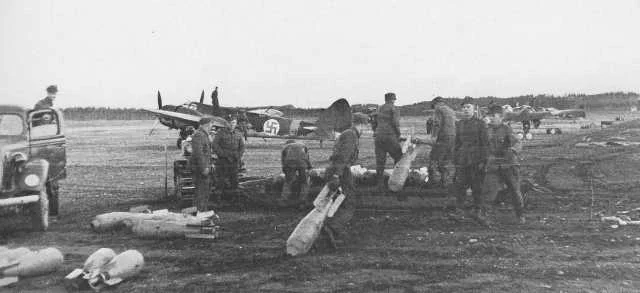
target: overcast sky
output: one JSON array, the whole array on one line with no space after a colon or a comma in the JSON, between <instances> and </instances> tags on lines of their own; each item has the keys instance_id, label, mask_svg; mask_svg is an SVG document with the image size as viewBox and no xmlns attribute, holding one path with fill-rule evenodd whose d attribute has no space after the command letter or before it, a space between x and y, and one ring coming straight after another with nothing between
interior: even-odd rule
<instances>
[{"instance_id":1,"label":"overcast sky","mask_svg":"<svg viewBox=\"0 0 640 293\"><path fill-rule=\"evenodd\" d=\"M0 101L30 106L44 96L46 85L57 84L60 90L56 104L61 107L80 106L155 107L155 91L161 90L165 103L179 104L187 99L197 99L202 88L209 94L215 85L221 86L221 104L238 106L292 104L305 107L328 106L334 98L346 98L352 103L381 103L386 90L397 92L399 104L408 104L441 96L512 96L526 94L598 93L608 91L640 91L640 0L592 1L423 1L304 1L298 0L276 1L36 1L2 0L0 4Z\"/></svg>"}]
</instances>

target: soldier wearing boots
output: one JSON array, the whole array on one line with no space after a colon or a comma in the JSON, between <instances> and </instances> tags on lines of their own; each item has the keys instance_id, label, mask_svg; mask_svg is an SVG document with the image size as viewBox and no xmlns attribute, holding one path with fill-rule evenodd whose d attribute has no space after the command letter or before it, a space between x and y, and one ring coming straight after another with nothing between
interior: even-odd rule
<instances>
[{"instance_id":1,"label":"soldier wearing boots","mask_svg":"<svg viewBox=\"0 0 640 293\"><path fill-rule=\"evenodd\" d=\"M498 105L492 105L488 113L490 120L488 131L489 139L489 157L487 167L487 176L486 180L487 194L486 199L494 202L497 192L503 184L506 185L519 223L523 224L525 220L523 213L523 200L520 188L519 165L517 153L521 150L521 144L511 127L503 123L503 108Z\"/></svg>"},{"instance_id":2,"label":"soldier wearing boots","mask_svg":"<svg viewBox=\"0 0 640 293\"><path fill-rule=\"evenodd\" d=\"M293 140L288 140L281 154L282 168L285 175L285 181L283 187L281 200L283 205L293 202L304 204L309 201L309 179L308 172L312 167L309 158L308 148L302 143L296 142Z\"/></svg>"},{"instance_id":3,"label":"soldier wearing boots","mask_svg":"<svg viewBox=\"0 0 640 293\"><path fill-rule=\"evenodd\" d=\"M385 104L379 107L375 117L375 122L371 124L374 131L375 140L374 141L376 161L376 166L377 186L379 191L385 191L384 180L384 172L387 154L389 154L396 164L402 158L402 149L399 140L401 134L399 123L400 115L398 110L395 106L396 94L391 92L385 94Z\"/></svg>"},{"instance_id":4,"label":"soldier wearing boots","mask_svg":"<svg viewBox=\"0 0 640 293\"><path fill-rule=\"evenodd\" d=\"M341 186L346 198L332 218L328 218L323 230L328 237L334 247L342 245L347 234L347 226L352 218L355 210L353 201L355 189L353 179L350 168L357 160L359 151L359 140L360 134L356 128L352 127L342 132L339 137L334 146L333 153L330 158L330 165L326 170L326 176L328 184L331 190L334 191Z\"/></svg>"},{"instance_id":5,"label":"soldier wearing boots","mask_svg":"<svg viewBox=\"0 0 640 293\"><path fill-rule=\"evenodd\" d=\"M458 122L456 130L455 141L455 162L454 191L456 195L456 208L458 214L462 214L464 209L464 203L467 189L471 187L473 198L473 209L471 215L483 224L488 224L484 217L485 209L483 198L482 187L484 182L488 157L488 135L487 126L485 122L474 115L475 110L475 106L471 97L465 97L462 103L463 111L465 117Z\"/></svg>"},{"instance_id":6,"label":"soldier wearing boots","mask_svg":"<svg viewBox=\"0 0 640 293\"><path fill-rule=\"evenodd\" d=\"M455 112L448 106L444 103L444 99L441 97L435 97L432 102L432 106L435 110L434 125L432 136L436 138L436 141L430 153L429 172L429 180L431 185L436 184L435 175L436 168L440 174L440 183L441 187L446 187L449 173L447 167L453 156L453 152L455 141L455 134L456 130L455 121Z\"/></svg>"},{"instance_id":7,"label":"soldier wearing boots","mask_svg":"<svg viewBox=\"0 0 640 293\"><path fill-rule=\"evenodd\" d=\"M190 165L192 173L195 190L196 207L198 211L208 211L208 201L211 193L210 184L211 156L211 143L208 132L212 126L212 120L206 117L199 120L199 127L192 136L192 153L190 157Z\"/></svg>"},{"instance_id":8,"label":"soldier wearing boots","mask_svg":"<svg viewBox=\"0 0 640 293\"><path fill-rule=\"evenodd\" d=\"M212 144L213 150L218 158L215 162L216 172L217 177L216 187L222 191L222 199L227 200L237 200L238 175L241 164L241 160L245 149L244 138L241 132L236 129L237 123L237 119L234 115L229 118L229 125L217 132Z\"/></svg>"}]
</instances>

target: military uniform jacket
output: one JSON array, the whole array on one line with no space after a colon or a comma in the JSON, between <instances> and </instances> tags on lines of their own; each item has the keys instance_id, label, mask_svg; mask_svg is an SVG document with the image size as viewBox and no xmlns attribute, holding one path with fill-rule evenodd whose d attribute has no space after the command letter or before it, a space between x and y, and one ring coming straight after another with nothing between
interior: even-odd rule
<instances>
[{"instance_id":1,"label":"military uniform jacket","mask_svg":"<svg viewBox=\"0 0 640 293\"><path fill-rule=\"evenodd\" d=\"M53 106L53 101L50 97L46 97L38 101L34 107L35 110L42 109L52 108Z\"/></svg>"},{"instance_id":2,"label":"military uniform jacket","mask_svg":"<svg viewBox=\"0 0 640 293\"><path fill-rule=\"evenodd\" d=\"M399 123L400 115L399 111L394 105L390 104L384 104L379 107L378 111L376 114L376 126L374 130L377 137L379 135L400 136L400 127Z\"/></svg>"},{"instance_id":3,"label":"military uniform jacket","mask_svg":"<svg viewBox=\"0 0 640 293\"><path fill-rule=\"evenodd\" d=\"M446 136L454 136L456 132L455 119L456 118L455 113L451 108L445 105L438 105L435 109L435 122L433 134L434 137L439 138Z\"/></svg>"},{"instance_id":4,"label":"military uniform jacket","mask_svg":"<svg viewBox=\"0 0 640 293\"><path fill-rule=\"evenodd\" d=\"M242 134L238 131L224 128L217 133L214 139L212 144L214 153L220 158L229 160L230 161L239 161L243 154L245 149L244 138Z\"/></svg>"},{"instance_id":5,"label":"military uniform jacket","mask_svg":"<svg viewBox=\"0 0 640 293\"><path fill-rule=\"evenodd\" d=\"M487 126L485 122L473 116L472 118L459 120L456 127L455 144L455 164L464 166L487 162L488 156L489 140Z\"/></svg>"},{"instance_id":6,"label":"military uniform jacket","mask_svg":"<svg viewBox=\"0 0 640 293\"><path fill-rule=\"evenodd\" d=\"M519 164L517 154L521 149L521 145L520 141L514 133L511 127L505 124L498 125L489 125L488 131L489 137L489 148L490 164L496 166L510 166Z\"/></svg>"},{"instance_id":7,"label":"military uniform jacket","mask_svg":"<svg viewBox=\"0 0 640 293\"><path fill-rule=\"evenodd\" d=\"M310 169L311 167L309 158L308 149L304 144L300 143L291 143L286 145L282 152L282 167L289 166L287 167L305 168Z\"/></svg>"},{"instance_id":8,"label":"military uniform jacket","mask_svg":"<svg viewBox=\"0 0 640 293\"><path fill-rule=\"evenodd\" d=\"M330 162L337 164L344 164L351 165L357 161L359 150L359 134L355 128L351 128L346 130L341 133L338 139L334 144L333 153L330 158Z\"/></svg>"},{"instance_id":9,"label":"military uniform jacket","mask_svg":"<svg viewBox=\"0 0 640 293\"><path fill-rule=\"evenodd\" d=\"M192 137L192 154L190 158L190 163L192 167L192 170L203 172L205 169L210 167L211 157L211 144L208 133L204 129L198 128L195 132Z\"/></svg>"}]
</instances>

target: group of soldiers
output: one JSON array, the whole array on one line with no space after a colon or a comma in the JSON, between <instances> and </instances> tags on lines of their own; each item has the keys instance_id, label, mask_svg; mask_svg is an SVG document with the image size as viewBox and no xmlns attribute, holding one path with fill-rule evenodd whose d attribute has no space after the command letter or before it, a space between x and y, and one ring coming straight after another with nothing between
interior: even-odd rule
<instances>
[{"instance_id":1,"label":"group of soldiers","mask_svg":"<svg viewBox=\"0 0 640 293\"><path fill-rule=\"evenodd\" d=\"M210 198L213 205L219 205L222 200L234 202L238 200L238 177L245 146L245 140L241 131L237 129L237 116L228 116L227 123L221 124L206 116L200 119L198 128L192 136L192 153L189 159L195 190L195 205L198 211L209 211ZM215 183L216 189L211 198L211 158L215 156L214 164L215 172ZM210 132L214 127L218 130L212 136Z\"/></svg>"},{"instance_id":2,"label":"group of soldiers","mask_svg":"<svg viewBox=\"0 0 640 293\"><path fill-rule=\"evenodd\" d=\"M495 201L498 191L506 185L518 222L525 223L523 212L523 202L520 186L518 155L522 145L509 125L503 123L504 109L498 105L490 105L487 117L478 117L475 105L471 97L465 97L462 103L462 119L457 121L455 112L447 105L442 97L437 97L431 102L434 109L434 126L432 146L429 156L429 188L438 185L456 196L456 209L450 216L457 218L471 218L486 226L490 226L491 222L487 215L489 203ZM338 213L326 223L324 231L328 233L334 243L341 243L347 233L346 227L353 215L354 209L352 196L355 190L350 168L358 159L360 133L354 126L339 135L329 159L331 165L326 169L325 176L330 188L334 190L339 187L347 195ZM393 92L384 95L385 101L373 115L372 123L376 161L377 191L383 194L390 194L385 183L384 171L388 154L396 164L403 156L401 145L400 114L395 106L396 96ZM304 203L309 201L309 181L308 172L311 168L307 146L299 142L288 141L282 152L282 169L285 174L285 181L281 201L287 203L298 201ZM448 166L453 161L456 172L450 185ZM465 202L468 189L471 189L473 200L471 206L467 207ZM413 138L412 143L425 143L423 139ZM398 201L407 198L399 196ZM440 180L435 179L439 172Z\"/></svg>"}]
</instances>

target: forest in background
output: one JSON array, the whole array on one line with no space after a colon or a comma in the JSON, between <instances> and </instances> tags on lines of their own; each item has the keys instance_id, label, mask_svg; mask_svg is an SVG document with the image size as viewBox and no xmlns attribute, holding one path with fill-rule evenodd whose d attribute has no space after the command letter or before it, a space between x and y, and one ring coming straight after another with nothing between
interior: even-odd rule
<instances>
[{"instance_id":1,"label":"forest in background","mask_svg":"<svg viewBox=\"0 0 640 293\"><path fill-rule=\"evenodd\" d=\"M589 111L602 110L629 109L633 106L637 107L640 102L640 95L633 92L612 92L592 95L580 94L571 94L562 96L544 95L525 95L506 98L490 97L482 97L474 99L481 107L491 103L517 105L532 105L536 107L553 107L559 109L577 108ZM143 120L156 119L153 114L142 109L132 108L88 107L73 107L62 109L66 120ZM291 105L284 106L273 106L272 108L282 111L286 117L304 117L317 116L322 109L318 108L298 108ZM406 116L414 116L423 115L425 111L431 109L431 101L425 101L408 105L399 106L400 112ZM353 104L352 108L354 112L366 112L367 108L376 107L378 104ZM445 97L446 103L457 109L463 97Z\"/></svg>"}]
</instances>

